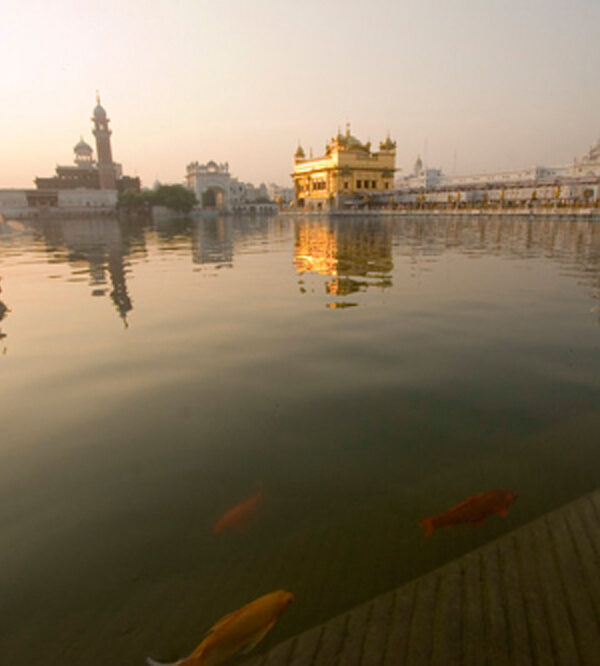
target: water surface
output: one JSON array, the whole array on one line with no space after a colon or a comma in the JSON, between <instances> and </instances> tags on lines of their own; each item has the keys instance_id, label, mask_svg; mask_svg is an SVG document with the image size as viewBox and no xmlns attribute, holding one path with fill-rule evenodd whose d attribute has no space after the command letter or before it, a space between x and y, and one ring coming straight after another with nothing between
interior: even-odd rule
<instances>
[{"instance_id":1,"label":"water surface","mask_svg":"<svg viewBox=\"0 0 600 666\"><path fill-rule=\"evenodd\" d=\"M421 219L233 218L164 222L156 225L108 220L69 220L0 227L0 425L0 652L3 662L57 665L141 664L146 654L171 661L190 652L216 618L277 587L294 591L296 599L263 648L418 575L600 485L598 438L600 422L600 227L594 222ZM417 519L440 512L475 492L507 487L520 494L507 519L490 518L482 528L461 527L423 539ZM264 499L253 522L241 533L211 534L214 523L227 509L261 489Z\"/></svg>"}]
</instances>

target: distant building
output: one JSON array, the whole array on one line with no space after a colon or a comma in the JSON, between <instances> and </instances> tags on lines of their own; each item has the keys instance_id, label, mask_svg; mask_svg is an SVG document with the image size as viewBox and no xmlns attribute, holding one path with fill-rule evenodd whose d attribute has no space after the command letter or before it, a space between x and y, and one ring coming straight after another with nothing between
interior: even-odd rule
<instances>
[{"instance_id":1,"label":"distant building","mask_svg":"<svg viewBox=\"0 0 600 666\"><path fill-rule=\"evenodd\" d=\"M228 162L219 164L214 161L210 161L203 165L196 161L186 165L186 184L195 194L199 202L200 207L219 210L223 212L234 212L244 210L251 206L254 210L257 206L267 206L270 200L267 186L262 184L257 187L249 183L243 183L230 175Z\"/></svg>"},{"instance_id":2,"label":"distant building","mask_svg":"<svg viewBox=\"0 0 600 666\"><path fill-rule=\"evenodd\" d=\"M325 155L317 158L311 156L307 159L303 148L299 145L295 154L293 176L295 191L295 200L297 207L312 209L336 209L365 206L373 195L391 190L393 185L395 166L396 142L387 137L385 141L380 143L378 152L372 152L370 142L364 144L350 134L350 125L347 126L345 135L339 132L326 146Z\"/></svg>"},{"instance_id":3,"label":"distant building","mask_svg":"<svg viewBox=\"0 0 600 666\"><path fill-rule=\"evenodd\" d=\"M541 166L491 173L482 173L463 175L446 175L439 169L425 168L418 157L413 172L398 181L394 193L394 201L401 205L459 206L487 204L505 207L531 205L542 203L557 205L587 205L600 201L600 139L584 156L570 164L558 166Z\"/></svg>"},{"instance_id":4,"label":"distant building","mask_svg":"<svg viewBox=\"0 0 600 666\"><path fill-rule=\"evenodd\" d=\"M274 183L269 183L266 187L269 199L280 205L290 206L294 199L294 187L286 187L280 186Z\"/></svg>"},{"instance_id":5,"label":"distant building","mask_svg":"<svg viewBox=\"0 0 600 666\"><path fill-rule=\"evenodd\" d=\"M118 191L131 190L140 191L140 181L139 177L123 176L121 164L113 162L111 143L110 139L112 132L109 128L109 119L97 95L97 104L93 112L92 120L94 124L93 131L96 141L97 162L94 160L92 147L81 138L74 148L75 157L74 162L75 166L65 166L61 165L56 167L56 175L51 177L36 177L35 182L38 190L73 190L77 189L98 190L114 190Z\"/></svg>"},{"instance_id":6,"label":"distant building","mask_svg":"<svg viewBox=\"0 0 600 666\"><path fill-rule=\"evenodd\" d=\"M140 191L140 178L123 175L121 165L113 162L110 138L109 119L97 96L97 104L94 109L92 118L98 161L94 160L92 147L81 137L79 142L74 146L74 166L58 165L54 177L35 177L36 189L16 190L0 190L0 213L17 217L28 217L42 211L48 212L53 210L86 213L90 212L101 213L115 211L118 192L129 190Z\"/></svg>"}]
</instances>

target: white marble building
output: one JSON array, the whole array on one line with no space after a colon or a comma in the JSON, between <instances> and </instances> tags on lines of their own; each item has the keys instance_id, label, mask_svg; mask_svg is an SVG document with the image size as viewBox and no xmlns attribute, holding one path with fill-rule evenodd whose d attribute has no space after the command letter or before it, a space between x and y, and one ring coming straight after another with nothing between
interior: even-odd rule
<instances>
[{"instance_id":1,"label":"white marble building","mask_svg":"<svg viewBox=\"0 0 600 666\"><path fill-rule=\"evenodd\" d=\"M186 182L188 187L193 190L201 206L206 198L207 193L213 193L215 201L214 207L218 208L227 209L232 205L232 199L237 199L240 193L238 188L232 182L228 163L217 164L214 160L202 165L198 161L187 164L186 173Z\"/></svg>"},{"instance_id":2,"label":"white marble building","mask_svg":"<svg viewBox=\"0 0 600 666\"><path fill-rule=\"evenodd\" d=\"M288 205L294 200L295 195L295 191L293 187L284 187L270 182L266 187L269 199L279 204Z\"/></svg>"},{"instance_id":3,"label":"white marble building","mask_svg":"<svg viewBox=\"0 0 600 666\"><path fill-rule=\"evenodd\" d=\"M196 161L187 165L186 172L186 184L195 194L200 206L204 208L212 208L226 212L233 212L241 210L250 205L265 202L270 198L267 188L263 183L257 187L249 183L244 183L231 176L228 162L219 164L213 161L203 164Z\"/></svg>"},{"instance_id":4,"label":"white marble building","mask_svg":"<svg viewBox=\"0 0 600 666\"><path fill-rule=\"evenodd\" d=\"M28 211L28 202L25 190L19 189L0 189L0 214L7 218L12 217L18 217Z\"/></svg>"},{"instance_id":5,"label":"white marble building","mask_svg":"<svg viewBox=\"0 0 600 666\"><path fill-rule=\"evenodd\" d=\"M558 166L542 166L492 173L484 173L452 176L444 174L441 169L426 168L418 157L412 173L397 181L395 195L398 203L411 204L422 202L437 204L458 203L503 202L521 205L534 201L541 201L561 203L592 203L600 199L600 138L587 154L570 164Z\"/></svg>"}]
</instances>

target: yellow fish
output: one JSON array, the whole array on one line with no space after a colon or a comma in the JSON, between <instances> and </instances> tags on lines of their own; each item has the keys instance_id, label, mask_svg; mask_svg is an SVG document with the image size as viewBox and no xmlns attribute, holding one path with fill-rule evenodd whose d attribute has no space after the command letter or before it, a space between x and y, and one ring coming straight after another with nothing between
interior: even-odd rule
<instances>
[{"instance_id":1,"label":"yellow fish","mask_svg":"<svg viewBox=\"0 0 600 666\"><path fill-rule=\"evenodd\" d=\"M221 618L210 630L207 636L188 657L169 664L162 664L147 657L148 666L215 666L223 662L240 651L248 652L260 642L273 627L280 616L294 599L294 595L284 590L279 590L263 596L251 602L239 609Z\"/></svg>"}]
</instances>

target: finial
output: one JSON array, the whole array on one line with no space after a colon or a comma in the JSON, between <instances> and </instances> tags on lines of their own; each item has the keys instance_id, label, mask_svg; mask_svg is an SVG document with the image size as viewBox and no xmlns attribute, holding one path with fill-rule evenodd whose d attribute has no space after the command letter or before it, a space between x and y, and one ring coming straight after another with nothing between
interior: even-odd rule
<instances>
[{"instance_id":1,"label":"finial","mask_svg":"<svg viewBox=\"0 0 600 666\"><path fill-rule=\"evenodd\" d=\"M347 122L346 125L346 136L350 136L350 122Z\"/></svg>"},{"instance_id":2,"label":"finial","mask_svg":"<svg viewBox=\"0 0 600 666\"><path fill-rule=\"evenodd\" d=\"M98 90L96 90L96 101L99 106L100 104L100 95Z\"/></svg>"}]
</instances>

